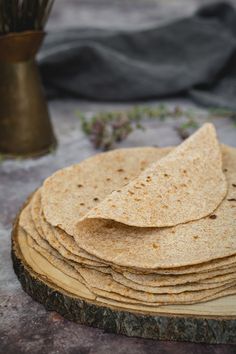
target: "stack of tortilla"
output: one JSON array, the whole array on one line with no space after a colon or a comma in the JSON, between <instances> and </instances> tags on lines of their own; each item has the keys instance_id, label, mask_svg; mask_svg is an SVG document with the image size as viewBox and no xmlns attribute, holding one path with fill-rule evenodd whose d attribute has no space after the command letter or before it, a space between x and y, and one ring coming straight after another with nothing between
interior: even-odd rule
<instances>
[{"instance_id":1,"label":"stack of tortilla","mask_svg":"<svg viewBox=\"0 0 236 354\"><path fill-rule=\"evenodd\" d=\"M48 178L34 194L19 216L19 233L31 253L31 260L38 264L46 278L75 294L76 287L80 288L81 297L124 307L128 304L152 309L156 307L177 304L193 304L207 301L236 293L236 149L220 145L213 125L205 124L202 128L176 148L144 148L122 149L96 155L80 163L58 171Z\"/></svg>"}]
</instances>

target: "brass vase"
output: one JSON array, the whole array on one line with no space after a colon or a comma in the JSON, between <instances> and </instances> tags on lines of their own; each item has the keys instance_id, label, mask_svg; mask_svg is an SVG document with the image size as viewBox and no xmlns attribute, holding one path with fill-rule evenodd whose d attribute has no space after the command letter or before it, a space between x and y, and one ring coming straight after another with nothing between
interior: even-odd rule
<instances>
[{"instance_id":1,"label":"brass vase","mask_svg":"<svg viewBox=\"0 0 236 354\"><path fill-rule=\"evenodd\" d=\"M44 32L38 31L30 31L28 32L14 33L6 35L0 36L0 153L12 157L17 156L28 157L41 155L48 152L54 147L56 143L49 117L47 105L43 92L40 78L37 66L35 60L35 56L42 42L44 36Z\"/></svg>"}]
</instances>

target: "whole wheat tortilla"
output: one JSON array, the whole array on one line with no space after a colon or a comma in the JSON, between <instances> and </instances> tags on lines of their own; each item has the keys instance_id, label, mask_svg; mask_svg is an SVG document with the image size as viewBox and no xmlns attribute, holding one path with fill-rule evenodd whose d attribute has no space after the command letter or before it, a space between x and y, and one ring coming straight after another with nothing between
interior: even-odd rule
<instances>
[{"instance_id":1,"label":"whole wheat tortilla","mask_svg":"<svg viewBox=\"0 0 236 354\"><path fill-rule=\"evenodd\" d=\"M228 269L236 266L236 255L227 257L213 260L199 264L174 268L157 268L151 271L155 274L159 276L172 275L189 275L189 277L194 276L196 274L201 275L202 273L204 278L208 272L210 278L209 272L214 271L220 271L226 268ZM86 258L99 262L99 266L106 268L105 265L110 266L115 270L119 272L128 271L135 275L141 275L149 274L150 270L138 268L129 268L118 266L117 264L103 260L94 256L94 259L92 258L93 256L88 253L77 246L79 248L76 250L74 238L67 234L62 230L58 228L53 228L53 232L57 239L61 241L63 236L63 242L60 242L70 251L75 254L80 254L81 250L85 252ZM73 243L70 244L71 239Z\"/></svg>"},{"instance_id":2,"label":"whole wheat tortilla","mask_svg":"<svg viewBox=\"0 0 236 354\"><path fill-rule=\"evenodd\" d=\"M192 278L192 283L188 281L187 284L166 283L165 285L153 287L154 286L149 286L137 284L127 279L120 274L114 271L111 268L107 270L107 274L110 274L115 281L125 286L138 290L154 293L160 294L165 293L178 293L186 291L195 291L205 289L216 288L220 286L225 285L232 282L236 280L236 276L235 269L231 270L229 267L228 272L233 270L233 273L223 275L216 277L212 279L206 279L205 282L200 282L196 283L196 279ZM63 258L59 253L50 247L50 246L46 248L42 247L28 235L29 242L30 246L37 250L39 253L47 259L55 266L59 265L60 269L70 276L81 281L80 271L81 269L81 265ZM221 273L225 273L222 270Z\"/></svg>"},{"instance_id":3,"label":"whole wheat tortilla","mask_svg":"<svg viewBox=\"0 0 236 354\"><path fill-rule=\"evenodd\" d=\"M159 227L175 225L189 221L199 219L211 213L220 203L224 197L227 189L225 177L222 171L222 159L221 152L213 124L205 124L202 128L183 143L162 159L158 158L135 179L130 182L129 172L136 173L133 164L131 172L129 165L127 177L127 161L123 161L122 168L120 159L114 155L110 162L115 167L119 183L111 183L114 190L109 192L109 184L107 180L107 174L103 175L99 164L99 177L94 170L91 174L89 160L76 167L58 172L45 181L43 186L42 197L43 208L46 219L54 226L59 226L70 234L74 224L85 218L99 218L116 220L125 224L142 227L160 226ZM72 174L78 173L80 182L76 186L77 192L74 196L74 182L67 188L67 182L61 182ZM70 220L59 219L55 214L62 207L68 217L68 204L73 204L69 206L70 212ZM60 189L63 202L58 201L59 196L55 194ZM92 205L88 197L92 198L96 194L93 199L97 202L97 206ZM123 178L124 171L129 182L126 186ZM82 188L82 193L78 194L78 188ZM48 209L53 202L55 208ZM85 183L84 173L88 176ZM85 192L86 197L85 202L83 196ZM85 205L89 211L86 214ZM76 202L75 195L79 195ZM135 162L139 167L139 161Z\"/></svg>"},{"instance_id":4,"label":"whole wheat tortilla","mask_svg":"<svg viewBox=\"0 0 236 354\"><path fill-rule=\"evenodd\" d=\"M236 255L231 256L214 260L200 264L184 266L175 268L158 268L151 271L153 276L162 277L167 276L169 280L169 277L174 276L180 276L184 275L186 279L190 279L195 277L195 275L200 276L203 278L213 277L215 273L211 276L211 272L220 272L226 269L230 270L232 268L236 266ZM103 262L96 266L98 267L102 267L101 271L106 272L108 267L110 267L114 270L118 272L126 272L132 275L143 276L150 275L150 270L138 268L130 268L118 266L117 264L105 261L98 258L94 257L98 262ZM67 245L67 249L69 249L67 242L67 240L71 241L71 237L74 244L74 238L65 233L64 231L58 228L53 228L54 234L59 241L59 237L63 237L63 244ZM92 259L90 253L88 259ZM71 252L75 254L78 252ZM80 247L79 250L83 250ZM75 249L72 250L75 251Z\"/></svg>"},{"instance_id":5,"label":"whole wheat tortilla","mask_svg":"<svg viewBox=\"0 0 236 354\"><path fill-rule=\"evenodd\" d=\"M140 291L156 294L171 293L176 294L184 292L191 292L203 290L208 289L214 289L219 287L236 281L236 273L234 268L234 272L225 276L219 277L213 281L207 279L203 282L199 281L182 284L155 286L155 287L143 285L138 284L131 281L121 275L121 274L114 272L111 273L112 278L118 283L128 288Z\"/></svg>"},{"instance_id":6,"label":"whole wheat tortilla","mask_svg":"<svg viewBox=\"0 0 236 354\"><path fill-rule=\"evenodd\" d=\"M137 301L123 296L118 294L105 291L101 291L97 288L97 293L102 295L100 296L108 295L108 298L100 298L99 296L95 296L97 301L101 301L106 304L115 302L120 301L120 304L122 307L124 302L126 305L133 304L137 304L138 307L140 302L146 308L156 306L159 304L151 303L142 303L142 301ZM236 290L235 286L227 288L223 291L221 291L221 295L224 296L231 295L229 294L234 294ZM20 235L21 238L27 236L22 229L19 229L18 231ZM219 295L215 294L208 298L208 300L211 300L218 297L218 296ZM53 262L56 269L60 269L59 263L56 264ZM75 286L77 282L77 279L76 278L74 282ZM84 284L82 277L80 281ZM50 279L50 281L54 281L54 278ZM90 294L92 296L93 296L91 292ZM31 247L30 244L29 247ZM79 288L81 287L80 285Z\"/></svg>"},{"instance_id":7,"label":"whole wheat tortilla","mask_svg":"<svg viewBox=\"0 0 236 354\"><path fill-rule=\"evenodd\" d=\"M235 278L235 268L231 268L227 267L227 269L221 269L218 271L205 273L189 274L191 275L173 276L147 275L141 275L125 272L125 277L138 280L138 285L145 286L148 292L149 287L153 287L153 283L157 287L165 286L168 293L167 286L179 285L198 281L205 278L206 282L202 282L202 288L210 288L209 284L216 284L218 287L219 282L224 283ZM29 211L29 204L23 210L20 216L20 223L28 234L35 242L30 240L30 244L38 251L41 250L41 254L51 262L55 259L54 265L57 265L57 259L63 269L62 264L65 264L65 273L72 275L68 273L67 268L74 269L74 272L79 269L77 263L63 258L48 242L41 238L36 230L35 231L34 225L30 217L31 215ZM105 271L109 274L112 274L113 278L122 284L126 285L127 283L124 276L107 267ZM99 270L104 272L101 267L97 267ZM178 288L176 292L183 289ZM140 288L135 286L135 281L134 284L134 288ZM157 281L154 283L153 278ZM148 286L146 284L148 279ZM150 285L150 280L152 281Z\"/></svg>"},{"instance_id":8,"label":"whole wheat tortilla","mask_svg":"<svg viewBox=\"0 0 236 354\"><path fill-rule=\"evenodd\" d=\"M43 209L46 218L51 224L63 226L70 231L69 235L80 234L80 229L74 221L73 215L85 216L85 209L91 209L98 202L113 190L121 187L129 180L135 177L152 162L164 156L171 149L140 148L135 149L125 149L102 154L89 159L79 165L75 165L71 167L58 172L46 181L42 190L42 199ZM100 239L93 244L98 246L98 250L90 250L91 245L87 244L91 238L89 236L87 240L78 240L78 247L93 255L107 263L113 263L114 259L114 248L112 244L114 228L112 223L106 225L104 229L107 235L109 248L105 242L100 245ZM195 268L200 270L208 268L208 264L200 265L197 267L192 268L168 270L164 264L160 264L160 268L159 272L165 274L179 272L186 273L195 271ZM125 238L121 249L125 247L124 257L127 257L127 248L133 247L133 239L130 245ZM230 258L220 260L220 267L224 264L231 264L235 262L234 256ZM156 245L157 234L156 229L152 229L154 234L155 241L150 245L153 259L153 249ZM99 180L95 181L93 171L99 166L100 175ZM135 271L146 271L139 260L136 264ZM195 243L197 235L192 234L187 238L191 245ZM209 255L204 252L202 261L206 261L210 259L214 259L214 254ZM219 255L220 259L229 255L224 248ZM231 151L231 155L234 154L232 149L223 148L223 152L226 157L227 151ZM219 266L213 261L210 265L211 269L215 269ZM108 251L111 246L112 251L110 260L107 259ZM142 234L138 236L138 247L140 247ZM183 260L185 264L191 264L191 259ZM118 239L122 242L123 235L119 235ZM182 236L180 240L185 246L185 241ZM171 246L171 234L167 239L170 241L169 246ZM179 261L182 253L180 249L178 256ZM176 267L184 266L181 263L177 263ZM209 227L211 222L216 222L212 219L209 219ZM111 231L111 237L107 233ZM191 258L191 251L190 254L187 258ZM137 232L132 236L136 237ZM166 265L170 268L173 265ZM166 268L163 272L161 268ZM186 253L186 247L183 247ZM158 257L158 250L156 250L157 255ZM178 237L174 237L175 241Z\"/></svg>"},{"instance_id":9,"label":"whole wheat tortilla","mask_svg":"<svg viewBox=\"0 0 236 354\"><path fill-rule=\"evenodd\" d=\"M134 299L130 297L127 297L118 293L101 289L99 288L91 287L91 291L98 297L95 298L102 297L105 301L105 303L111 300L115 300L122 303L129 304L129 303L139 305L144 305L148 307L164 306L173 305L187 305L199 303L208 301L219 298L224 296L236 294L236 286L230 284L221 290L217 289L211 289L215 291L207 290L208 294L212 294L204 297L204 294L198 294L198 296L195 296L193 301L190 296L188 301L186 296L184 301L179 301L173 294L169 294L169 297L174 299L171 302L167 301L167 302L163 299L161 299L165 301L159 302L149 302L143 301L139 299Z\"/></svg>"},{"instance_id":10,"label":"whole wheat tortilla","mask_svg":"<svg viewBox=\"0 0 236 354\"><path fill-rule=\"evenodd\" d=\"M122 273L123 277L138 285L145 286L155 287L171 285L178 285L195 282L199 282L203 283L206 281L207 283L216 282L228 279L232 274L234 277L236 270L236 263L232 266L224 266L221 268L215 270L211 270L202 272L189 273L189 274L172 275L148 274L138 274L132 273L125 271Z\"/></svg>"},{"instance_id":11,"label":"whole wheat tortilla","mask_svg":"<svg viewBox=\"0 0 236 354\"><path fill-rule=\"evenodd\" d=\"M236 267L236 256L229 259L220 259L218 264L216 260L216 262L208 262L205 264L189 267L188 268L184 267L177 269L168 270L158 269L156 274L152 275L158 277L159 281L159 286L165 285L164 282L166 282L166 286L170 282L171 278L171 273L176 276L172 280L177 284L182 282L184 283L193 281L193 279L197 278L197 280L210 278L223 273L224 274L235 271ZM68 250L74 254L100 263L100 262L104 261L96 257L91 255L85 251L78 247L73 237L67 234L59 228L51 228L54 235L63 246ZM125 271L126 270L108 263L96 265L99 267L103 267L99 271L108 272L106 267L111 267L119 272ZM130 273L130 275L138 276L139 275L145 277L145 274ZM178 279L177 278L178 275L180 275Z\"/></svg>"},{"instance_id":12,"label":"whole wheat tortilla","mask_svg":"<svg viewBox=\"0 0 236 354\"><path fill-rule=\"evenodd\" d=\"M21 241L20 249L24 258L26 263L29 264L32 269L37 273L41 275L51 283L55 284L61 288L66 288L68 292L72 294L79 293L82 298L89 300L93 300L96 296L84 286L82 282L70 277L64 273L61 272L59 266L54 266L44 257L40 254L33 248L29 245L28 239L28 235L24 231L22 228L18 227L17 232L18 236ZM76 292L73 291L76 290Z\"/></svg>"},{"instance_id":13,"label":"whole wheat tortilla","mask_svg":"<svg viewBox=\"0 0 236 354\"><path fill-rule=\"evenodd\" d=\"M55 259L62 263L65 262L66 267L75 268L75 270L78 265L76 261L69 259L69 260L64 258L62 254L57 251L49 242L42 237L42 229L40 229L40 235L37 230L32 220L30 210L31 204L29 204L24 208L20 214L19 221L19 225L26 234L28 239L30 239L29 244L38 250L42 250L41 254L45 257L45 255L48 255L47 259L50 261L53 259ZM75 260L80 262L80 264L86 264L86 260L79 257ZM91 266L89 261L87 265ZM31 201L32 204L33 197Z\"/></svg>"},{"instance_id":14,"label":"whole wheat tortilla","mask_svg":"<svg viewBox=\"0 0 236 354\"><path fill-rule=\"evenodd\" d=\"M129 226L109 220L88 219L82 222L78 223L76 232L73 235L78 246L106 262L110 262L123 267L139 269L151 270L159 268L171 268L199 264L213 260L221 261L219 260L236 254L236 220L235 216L236 210L236 149L226 147L222 147L223 161L223 167L226 175L228 186L228 191L226 197L212 215L206 217L198 220L168 228L142 228Z\"/></svg>"},{"instance_id":15,"label":"whole wheat tortilla","mask_svg":"<svg viewBox=\"0 0 236 354\"><path fill-rule=\"evenodd\" d=\"M120 302L120 307L123 307L123 303L125 308L130 308L129 304L137 305L140 308L141 305L148 309L149 308L153 308L161 306L163 307L166 306L170 307L172 305L186 305L197 304L203 302L205 302L216 299L226 296L230 295L234 295L236 292L236 286L234 285L230 286L230 284L228 288L227 286L224 290L214 291L209 295L205 298L200 295L197 301L191 300L178 302L177 300L172 302L146 302L141 300L135 299L121 295L121 294L109 291L98 289L100 288L91 287L93 293L96 294L96 299L101 301L106 304L112 302L112 300L119 304Z\"/></svg>"},{"instance_id":16,"label":"whole wheat tortilla","mask_svg":"<svg viewBox=\"0 0 236 354\"><path fill-rule=\"evenodd\" d=\"M81 270L80 265L75 262L69 261L65 259L45 241L40 237L36 237L37 233L34 227L34 225L31 219L31 215L29 211L31 205L27 205L23 210L20 216L20 224L26 229L29 234L29 236L33 235L33 239L29 238L29 242L31 246L41 253L40 254L47 258L52 264L57 266L59 264L61 269L67 274L75 278L76 278L75 274ZM108 271L117 282L135 289L149 292L160 293L166 292L177 293L185 291L195 291L199 289L207 289L219 287L220 285L224 285L235 279L235 273L233 274L234 276L221 276L219 280L216 276L213 282L208 282L208 279L205 283L185 284L182 286L174 284L166 279L166 283L160 282L156 288L151 286L146 286L144 280L141 285L141 286L130 281L125 279L121 274L117 273L110 269ZM191 279L191 282L196 282L194 275ZM178 280L182 277L178 276L177 284L178 284ZM185 279L185 283L188 281L189 283L189 279ZM79 272L77 277L79 279ZM172 279L176 277L172 277Z\"/></svg>"},{"instance_id":17,"label":"whole wheat tortilla","mask_svg":"<svg viewBox=\"0 0 236 354\"><path fill-rule=\"evenodd\" d=\"M73 267L72 263L67 262L63 258L59 256L57 252L49 252L45 249L40 246L28 233L27 238L29 246L33 248L49 261L52 264L71 277L80 281L91 290L91 283L86 283L81 275L84 275L84 271L88 275L94 276L93 270L81 266ZM130 289L141 291L148 293L159 294L177 294L182 293L187 291L189 296L190 296L192 292L201 290L210 289L222 288L225 284L226 286L231 285L235 280L236 276L235 274L234 278L224 281L224 280L219 283L206 284L197 283L182 285L173 286L155 287L157 288L141 286L138 290L136 287ZM116 282L113 284L119 283L125 286L128 292L129 286L132 282L128 281L129 284L124 284L122 276L112 271L112 277ZM95 276L100 273L96 271ZM101 287L103 286L101 282Z\"/></svg>"},{"instance_id":18,"label":"whole wheat tortilla","mask_svg":"<svg viewBox=\"0 0 236 354\"><path fill-rule=\"evenodd\" d=\"M209 279L201 280L200 283L203 284L216 284L222 281L225 282L230 281L234 279L235 279L236 271L235 269L231 269L228 274L222 274L216 277L215 277Z\"/></svg>"},{"instance_id":19,"label":"whole wheat tortilla","mask_svg":"<svg viewBox=\"0 0 236 354\"><path fill-rule=\"evenodd\" d=\"M59 254L57 250L52 247L47 241L43 239L35 228L34 224L31 218L30 210L30 205L27 205L22 211L20 215L19 221L20 233L24 232L27 238L29 246L34 248L36 250L43 256L48 259L51 263L60 268L62 268L65 273L66 274L76 279L76 273L78 273L76 270L76 263L69 261L65 262L65 259ZM77 274L77 278L81 275Z\"/></svg>"},{"instance_id":20,"label":"whole wheat tortilla","mask_svg":"<svg viewBox=\"0 0 236 354\"><path fill-rule=\"evenodd\" d=\"M62 257L58 257L58 254L57 256L53 253L49 253L46 249L42 248L28 233L27 236L27 241L29 245L29 246L33 248L43 256L51 263L60 269L63 269L63 272L71 277L75 279L77 279L79 278L79 274L78 273L69 263L64 261Z\"/></svg>"},{"instance_id":21,"label":"whole wheat tortilla","mask_svg":"<svg viewBox=\"0 0 236 354\"><path fill-rule=\"evenodd\" d=\"M236 255L232 256L218 259L212 261L206 262L199 264L174 268L170 268L166 269L162 268L158 268L151 271L157 276L171 276L173 275L178 276L185 275L186 279L194 278L197 274L198 277L207 278L215 276L211 274L212 270L214 272L220 271L227 269L230 271L230 269L236 266ZM95 266L99 267L103 267L103 271L107 272L106 268L110 266L115 270L119 272L130 271L130 274L144 276L150 273L150 270L148 270L137 268L130 268L121 267L115 264L110 262L106 262L94 256L94 257L85 251L78 247L74 240L74 238L67 234L62 230L58 228L53 228L53 232L57 239L70 251L75 254L81 254L82 250L87 258L100 263ZM76 245L78 248L77 250Z\"/></svg>"},{"instance_id":22,"label":"whole wheat tortilla","mask_svg":"<svg viewBox=\"0 0 236 354\"><path fill-rule=\"evenodd\" d=\"M232 285L236 280L236 276L234 272L234 277L229 277L231 278L215 283L197 283L171 286L157 287L146 287L144 286L140 288L134 287L129 286L131 282L124 284L122 275L114 272L113 270L110 274L115 281L115 283L119 283L125 286L128 290L129 288L140 291L152 294L179 294L184 292L188 292L189 297L192 292L203 290L212 289L216 290L218 287L221 291L223 286L227 287ZM74 267L70 265L67 261L63 260L57 258L56 254L48 254L46 250L43 249L34 241L28 243L35 249L51 263L57 267L70 276L76 279L81 281L86 287L92 291L92 284L85 281L86 277L84 279L80 274L84 275L84 272L89 273L93 276L94 274L93 269L78 265ZM98 274L96 269L95 277ZM103 286L101 282L101 287ZM107 277L107 275L104 276Z\"/></svg>"},{"instance_id":23,"label":"whole wheat tortilla","mask_svg":"<svg viewBox=\"0 0 236 354\"><path fill-rule=\"evenodd\" d=\"M95 262L88 262L88 264L99 266L100 261L94 256L90 255L85 251L79 248L72 237L64 233L60 232L55 232L54 228L49 224L45 220L42 214L41 201L41 189L38 189L34 194L30 203L31 216L36 228L41 235L43 234L43 231L41 223L45 226L46 230L48 231L46 235L56 249L61 248L64 252L62 253L66 256L65 249L70 253L72 253L72 258L74 254L75 255L84 259L90 260ZM47 235L50 231L53 235Z\"/></svg>"},{"instance_id":24,"label":"whole wheat tortilla","mask_svg":"<svg viewBox=\"0 0 236 354\"><path fill-rule=\"evenodd\" d=\"M202 303L189 304L189 306L184 305L180 304L166 305L161 304L160 306L149 304L142 304L134 300L127 299L119 295L112 293L109 299L104 297L107 292L101 292L101 295L96 297L96 300L104 304L109 306L109 305L130 310L132 309L138 311L142 313L147 311L152 312L156 311L158 314L162 313L166 313L167 308L171 314L182 315L186 313L189 315L189 312L185 312L190 310L192 315L206 315L202 310L202 306L207 308L212 314L212 306L219 308L220 304L225 301L226 296L234 295L236 291L236 285L221 292L221 296L218 298L217 294L210 297L206 300L200 301ZM231 309L235 302L234 296L227 299L228 303L227 307ZM209 301L217 300L213 303ZM189 309L191 305L191 310ZM231 311L228 312L231 314Z\"/></svg>"},{"instance_id":25,"label":"whole wheat tortilla","mask_svg":"<svg viewBox=\"0 0 236 354\"><path fill-rule=\"evenodd\" d=\"M91 290L91 285L89 282L88 285L82 276L81 278L81 272L83 276L85 270L87 273L91 272L92 277L94 273L90 268L82 267L73 262L68 261L59 255L57 251L51 252L50 248L46 249L42 248L28 233L27 235L29 246L33 248L38 252L52 264L63 272L71 277L80 281L85 285ZM155 288L151 287L143 287L137 288L133 282L134 286L130 288L132 289L144 291L147 293L162 294L176 294L188 291L190 296L190 292L198 291L200 290L221 288L221 286L230 284L235 281L236 275L228 280L222 280L221 282L208 284L209 283L196 283L183 285L158 287ZM128 288L131 282L128 280L129 284L124 284L122 275L116 273L110 270L112 277L116 282L121 284Z\"/></svg>"},{"instance_id":26,"label":"whole wheat tortilla","mask_svg":"<svg viewBox=\"0 0 236 354\"><path fill-rule=\"evenodd\" d=\"M205 273L211 271L219 270L226 267L232 267L236 265L236 254L231 256L217 259L198 264L189 265L170 268L157 268L153 269L137 268L131 268L118 266L111 263L112 267L117 270L122 269L131 273L143 275L150 274L150 273L160 275L190 275L194 273L198 273L201 272Z\"/></svg>"},{"instance_id":27,"label":"whole wheat tortilla","mask_svg":"<svg viewBox=\"0 0 236 354\"><path fill-rule=\"evenodd\" d=\"M49 255L52 254L53 256L62 260L63 258L56 250L56 249L52 247L46 239L42 238L41 233L40 235L37 229L36 229L31 217L30 209L31 205L29 204L21 211L19 219L19 225L22 229L26 233L28 238L30 237L31 241L31 245L36 244L42 249L48 253Z\"/></svg>"},{"instance_id":28,"label":"whole wheat tortilla","mask_svg":"<svg viewBox=\"0 0 236 354\"><path fill-rule=\"evenodd\" d=\"M47 230L52 232L51 238L57 246L59 241L60 245L61 244L63 249L65 248L68 252L80 257L90 260L96 263L91 262L92 265L98 265L102 261L95 257L91 255L77 246L72 236L62 232L62 230L58 229L57 230L48 223L46 221L42 212L41 201L41 189L38 189L35 193L32 199L31 206L31 214L32 218L39 230L43 230L42 229L41 223L46 224ZM58 242L54 239L57 238Z\"/></svg>"},{"instance_id":29,"label":"whole wheat tortilla","mask_svg":"<svg viewBox=\"0 0 236 354\"><path fill-rule=\"evenodd\" d=\"M48 242L41 237L36 229L31 217L30 210L30 206L28 203L28 205L24 207L20 214L19 220L19 224L22 229L28 234L30 234L33 239L44 249L51 248L51 247Z\"/></svg>"},{"instance_id":30,"label":"whole wheat tortilla","mask_svg":"<svg viewBox=\"0 0 236 354\"><path fill-rule=\"evenodd\" d=\"M43 216L41 213L40 218L40 222L43 233L43 234L50 245L56 249L64 258L71 260L78 263L91 265L95 267L98 266L106 266L101 263L98 263L88 259L79 256L72 253L65 248L57 239L54 235L53 231L51 229L50 225L46 222L45 221Z\"/></svg>"},{"instance_id":31,"label":"whole wheat tortilla","mask_svg":"<svg viewBox=\"0 0 236 354\"><path fill-rule=\"evenodd\" d=\"M141 275L125 272L125 276L118 272L116 272L110 267L103 265L100 266L95 265L98 270L112 275L115 280L125 285L127 284L127 279L136 277L139 281L138 285L145 286L147 291L153 287L164 287L176 285L182 285L188 283L198 282L199 280L204 279L203 284L217 284L217 287L219 282L225 283L229 280L234 279L235 271L235 267L231 267L223 268L217 271L201 273L196 273L185 275L169 276L153 274ZM84 259L78 258L70 258L72 257L65 258L45 240L41 238L35 229L32 221L30 217L28 205L22 212L22 215L20 219L23 226L28 234L34 239L39 247L37 249L43 248L43 256L48 253L50 263L53 257L63 261L76 269L78 271L80 265L95 266L92 264L85 264ZM134 289L138 288L134 281ZM175 290L180 292L180 288ZM197 287L201 289L201 285ZM151 285L149 284L151 279ZM205 285L202 286L203 289Z\"/></svg>"},{"instance_id":32,"label":"whole wheat tortilla","mask_svg":"<svg viewBox=\"0 0 236 354\"><path fill-rule=\"evenodd\" d=\"M62 230L58 228L55 228L51 227L51 229L54 235L61 244L62 245L69 251L73 254L95 262L97 262L93 264L99 266L104 266L104 265L101 260L96 257L92 255L91 255L82 249L78 247L73 237L67 234ZM44 220L46 222L45 217Z\"/></svg>"},{"instance_id":33,"label":"whole wheat tortilla","mask_svg":"<svg viewBox=\"0 0 236 354\"><path fill-rule=\"evenodd\" d=\"M96 290L107 291L107 298L109 298L109 293L115 293L121 295L127 299L131 299L145 303L165 304L178 303L186 303L199 302L213 295L218 294L220 297L220 292L226 289L236 285L235 280L230 283L218 287L213 289L202 290L191 292L192 291L187 291L176 294L172 293L168 294L155 294L144 291L139 291L129 288L128 288L113 280L111 276L91 269L81 268L80 273L85 281L95 294L100 295L102 294Z\"/></svg>"},{"instance_id":34,"label":"whole wheat tortilla","mask_svg":"<svg viewBox=\"0 0 236 354\"><path fill-rule=\"evenodd\" d=\"M83 218L98 218L114 220L121 223L133 226L144 227L161 227L172 226L203 218L213 212L221 202L226 195L227 187L226 181L222 169L222 157L214 126L210 123L206 124L166 156L154 163L137 177L120 190L113 192L94 208L87 213Z\"/></svg>"},{"instance_id":35,"label":"whole wheat tortilla","mask_svg":"<svg viewBox=\"0 0 236 354\"><path fill-rule=\"evenodd\" d=\"M113 191L121 188L137 176L152 163L165 156L172 149L168 148L159 149L158 148L144 148L121 149L99 154L81 162L80 164L74 165L58 171L44 181L41 192L42 202L42 208L46 219L52 226L57 226L66 231L69 235L73 235L77 228L78 219L81 219L91 209L96 206L108 195Z\"/></svg>"},{"instance_id":36,"label":"whole wheat tortilla","mask_svg":"<svg viewBox=\"0 0 236 354\"><path fill-rule=\"evenodd\" d=\"M58 244L57 240L49 235L49 230L47 230L47 233L44 232L40 221L40 211L39 207L37 203L40 196L40 192L36 191L32 197L29 203L22 211L20 215L19 222L20 226L37 242L37 244L46 250L50 253L55 255L55 252L61 251L58 253L63 257L67 257L70 261L74 261L89 265L96 266L101 264L96 262L95 262L82 258L84 257L75 256L68 251L62 246ZM33 214L35 218L33 221L32 214L32 209L34 210Z\"/></svg>"}]
</instances>

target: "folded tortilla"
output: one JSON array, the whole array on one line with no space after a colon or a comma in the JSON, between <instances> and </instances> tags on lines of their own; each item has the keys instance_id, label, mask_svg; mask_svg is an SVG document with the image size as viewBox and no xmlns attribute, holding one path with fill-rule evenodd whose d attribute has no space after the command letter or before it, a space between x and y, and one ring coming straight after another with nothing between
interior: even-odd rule
<instances>
[{"instance_id":1,"label":"folded tortilla","mask_svg":"<svg viewBox=\"0 0 236 354\"><path fill-rule=\"evenodd\" d=\"M83 218L98 218L114 220L127 225L142 227L161 227L172 226L203 218L213 212L218 206L226 195L227 186L224 174L222 170L222 156L219 143L217 139L215 128L212 124L206 124L180 145L174 149L165 157L154 163L137 177L120 190L116 190L106 197L97 207L92 209Z\"/></svg>"}]
</instances>

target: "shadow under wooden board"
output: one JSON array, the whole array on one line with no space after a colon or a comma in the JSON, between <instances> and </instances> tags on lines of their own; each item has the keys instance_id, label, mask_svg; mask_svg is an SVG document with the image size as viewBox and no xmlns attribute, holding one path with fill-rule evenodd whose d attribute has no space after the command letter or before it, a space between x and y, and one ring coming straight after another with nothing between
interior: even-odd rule
<instances>
[{"instance_id":1,"label":"shadow under wooden board","mask_svg":"<svg viewBox=\"0 0 236 354\"><path fill-rule=\"evenodd\" d=\"M119 302L111 300L105 304L102 298L92 298L86 287L79 281L71 278L53 265L28 245L26 235L19 233L18 220L17 218L12 233L12 256L14 268L23 288L32 298L41 303L49 310L56 311L67 319L83 324L104 329L105 331L130 336L164 340L186 341L208 343L236 343L236 295L231 295L203 303L188 305L177 305L153 307L151 311L145 306Z\"/></svg>"}]
</instances>

